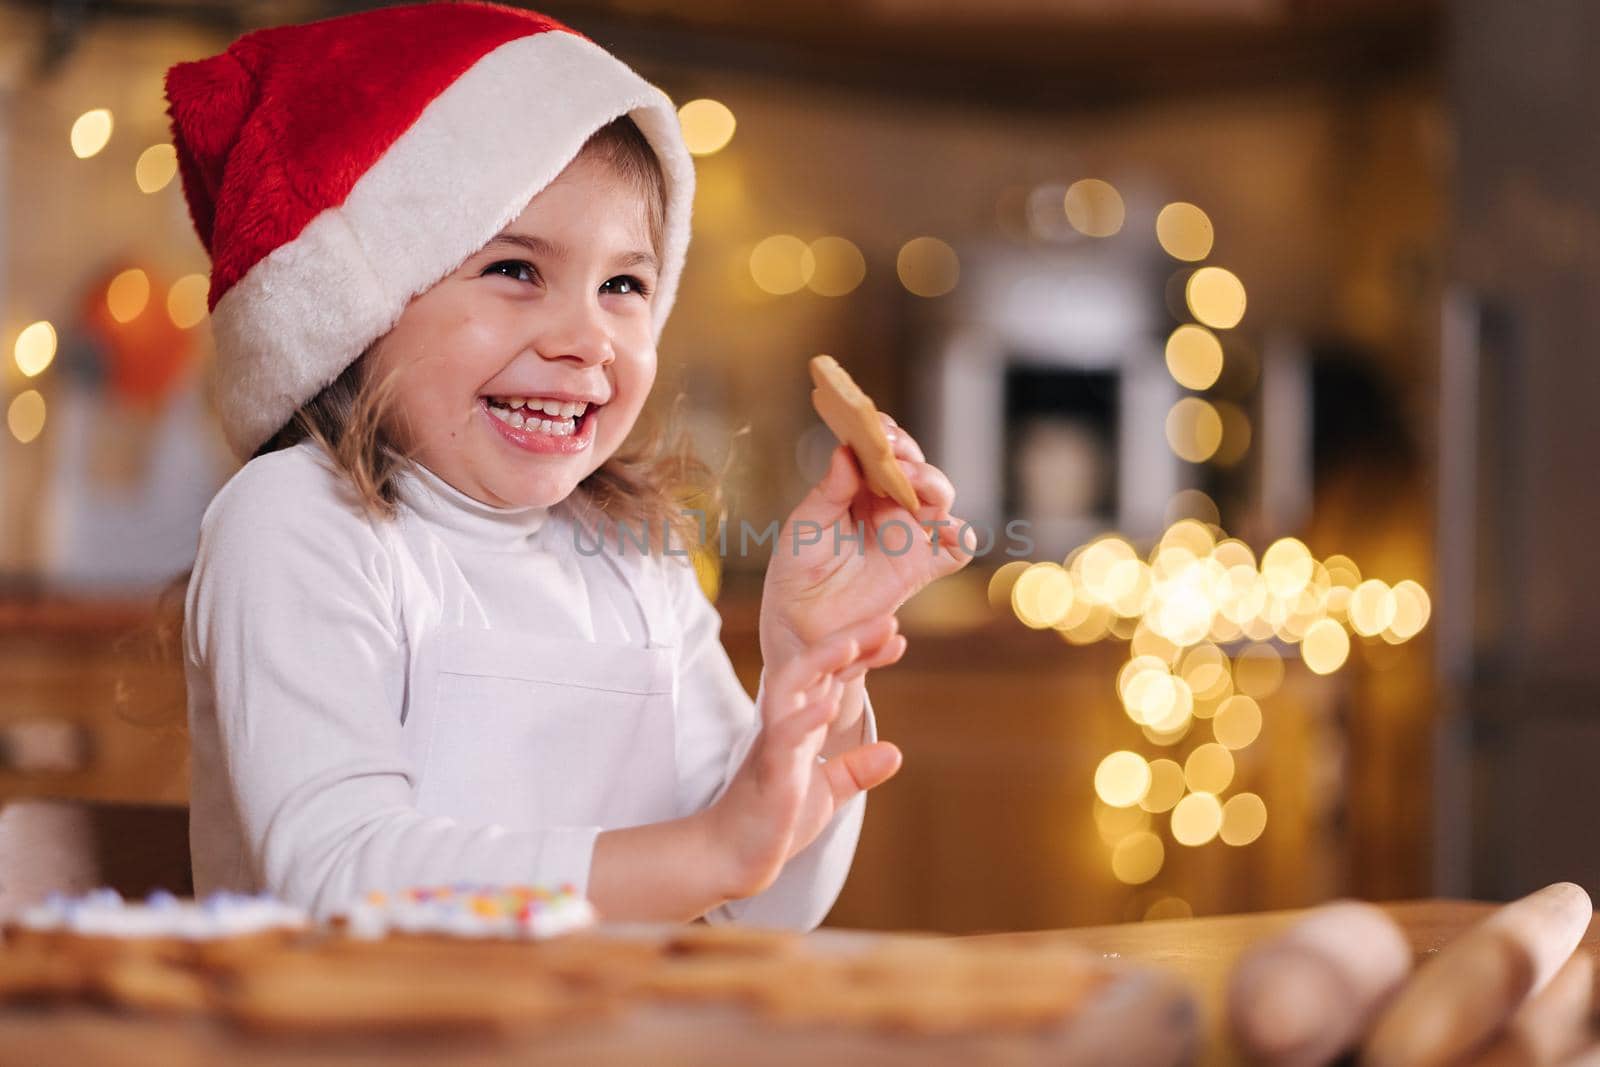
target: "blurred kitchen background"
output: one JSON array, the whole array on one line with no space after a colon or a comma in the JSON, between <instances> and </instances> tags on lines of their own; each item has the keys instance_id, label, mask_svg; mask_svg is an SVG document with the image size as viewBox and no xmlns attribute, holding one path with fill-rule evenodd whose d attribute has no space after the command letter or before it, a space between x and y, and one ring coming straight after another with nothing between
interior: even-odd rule
<instances>
[{"instance_id":1,"label":"blurred kitchen background","mask_svg":"<svg viewBox=\"0 0 1600 1067\"><path fill-rule=\"evenodd\" d=\"M541 6L617 53L676 99L700 167L689 269L662 347L663 378L711 460L728 462L730 553L701 561L737 665L753 686L762 549L738 553L738 530L782 516L818 473L832 440L808 407L807 360L829 352L926 445L958 486L957 512L993 541L977 564L906 605L909 656L871 681L882 733L905 749L905 770L874 796L854 871L832 923L968 933L1293 907L1336 896L1504 898L1559 878L1599 889L1600 597L1593 463L1600 440L1600 134L1600 8L1584 0L850 0L829 4L597 0ZM0 804L30 797L181 806L186 792L181 670L161 655L152 604L192 560L199 516L234 468L207 406L206 258L188 222L163 114L162 73L254 28L373 6L312 0L13 0L0 8Z\"/></svg>"}]
</instances>

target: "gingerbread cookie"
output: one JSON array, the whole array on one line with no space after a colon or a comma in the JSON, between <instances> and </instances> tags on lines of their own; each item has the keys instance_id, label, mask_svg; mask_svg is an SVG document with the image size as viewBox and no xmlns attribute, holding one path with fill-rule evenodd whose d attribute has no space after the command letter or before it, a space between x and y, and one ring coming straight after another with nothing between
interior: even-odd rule
<instances>
[{"instance_id":1,"label":"gingerbread cookie","mask_svg":"<svg viewBox=\"0 0 1600 1067\"><path fill-rule=\"evenodd\" d=\"M872 401L832 356L818 355L810 361L810 371L815 387L812 393L813 406L834 435L854 451L869 486L876 495L890 498L914 515L919 507L918 497L893 453L878 411Z\"/></svg>"}]
</instances>

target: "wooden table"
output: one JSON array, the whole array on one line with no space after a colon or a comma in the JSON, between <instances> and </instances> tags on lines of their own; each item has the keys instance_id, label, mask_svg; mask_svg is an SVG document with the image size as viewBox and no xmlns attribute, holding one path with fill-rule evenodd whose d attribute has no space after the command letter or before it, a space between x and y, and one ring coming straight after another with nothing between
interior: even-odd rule
<instances>
[{"instance_id":1,"label":"wooden table","mask_svg":"<svg viewBox=\"0 0 1600 1067\"><path fill-rule=\"evenodd\" d=\"M1200 1003L1207 1035L1200 1064L1234 1064L1239 1059L1227 1038L1222 1011L1224 991L1236 958L1248 947L1277 932L1305 914L1301 911L1281 911L1247 915L1147 922L1034 933L988 935L988 939L1007 941L1059 941L1093 951L1163 968L1181 975L1195 991ZM1493 904L1452 900L1426 900L1379 905L1399 924L1419 957L1431 954L1495 908ZM1600 954L1600 918L1596 919L1579 949Z\"/></svg>"},{"instance_id":2,"label":"wooden table","mask_svg":"<svg viewBox=\"0 0 1600 1067\"><path fill-rule=\"evenodd\" d=\"M0 1061L51 1067L91 1062L178 1065L225 1062L243 1067L344 1063L399 1064L447 1062L483 1066L530 1062L530 1049L449 1044L420 1048L311 1047L248 1043L225 1031L188 1022L128 1018L99 1012L77 1011L46 1014L0 1013ZM1232 1064L1237 1059L1225 1036L1221 1011L1222 995L1234 962L1244 949L1283 928L1303 912L1281 912L1013 934L982 935L988 941L1064 944L1176 973L1193 988L1201 1007L1207 1036L1200 1064ZM770 1042L730 1060L730 1050L704 1015L673 1020L670 1014L653 1022L650 1048L633 1047L623 1035L587 1034L581 1044L559 1038L540 1041L537 1058L540 1063L665 1064L735 1063L794 1064L861 1062L859 1044L823 1035L799 1048L798 1042ZM1491 910L1492 904L1435 900L1383 905L1402 927L1420 957L1432 953ZM957 1064L971 1062L971 1050L955 1043L922 1042L895 1048L896 1055L872 1063ZM1600 928L1593 927L1584 944L1589 951L1600 949ZM824 931L819 938L873 937L845 931ZM1006 1063L1028 1063L1027 1058L1005 1058Z\"/></svg>"}]
</instances>

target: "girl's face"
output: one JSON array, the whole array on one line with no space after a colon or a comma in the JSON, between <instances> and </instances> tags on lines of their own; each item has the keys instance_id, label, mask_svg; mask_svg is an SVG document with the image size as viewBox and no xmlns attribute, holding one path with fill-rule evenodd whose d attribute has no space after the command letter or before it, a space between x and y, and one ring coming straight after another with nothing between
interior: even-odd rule
<instances>
[{"instance_id":1,"label":"girl's face","mask_svg":"<svg viewBox=\"0 0 1600 1067\"><path fill-rule=\"evenodd\" d=\"M562 500L614 453L633 426L653 382L656 366L650 297L658 277L643 192L592 152L583 152L495 238L452 273L412 300L373 353L368 373L397 374L388 429L405 453L463 493L491 506L552 505Z\"/></svg>"}]
</instances>

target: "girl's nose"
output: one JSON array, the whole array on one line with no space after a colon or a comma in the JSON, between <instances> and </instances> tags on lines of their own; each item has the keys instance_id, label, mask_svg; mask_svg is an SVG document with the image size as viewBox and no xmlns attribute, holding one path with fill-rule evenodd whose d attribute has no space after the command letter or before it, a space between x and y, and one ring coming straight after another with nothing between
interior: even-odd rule
<instances>
[{"instance_id":1,"label":"girl's nose","mask_svg":"<svg viewBox=\"0 0 1600 1067\"><path fill-rule=\"evenodd\" d=\"M616 359L611 330L597 299L591 296L587 298L574 297L550 301L546 304L534 345L535 349L543 358L551 360L572 360L585 365L604 365Z\"/></svg>"}]
</instances>

